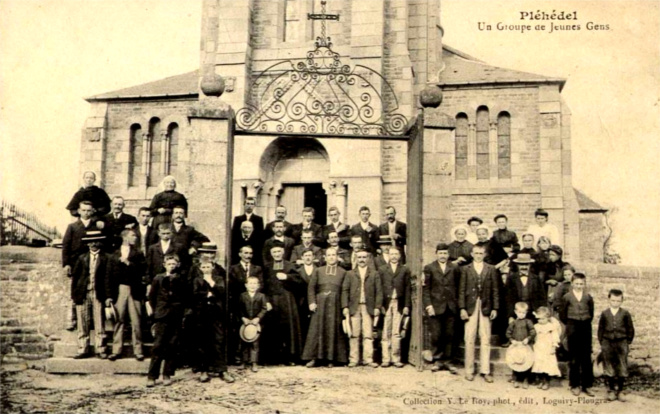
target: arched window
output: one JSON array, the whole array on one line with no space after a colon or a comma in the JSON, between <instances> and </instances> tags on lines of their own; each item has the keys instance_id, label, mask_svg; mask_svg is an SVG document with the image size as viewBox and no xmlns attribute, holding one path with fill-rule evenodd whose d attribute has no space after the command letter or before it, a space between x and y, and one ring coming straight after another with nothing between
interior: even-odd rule
<instances>
[{"instance_id":1,"label":"arched window","mask_svg":"<svg viewBox=\"0 0 660 414\"><path fill-rule=\"evenodd\" d=\"M498 178L503 179L507 179L511 178L511 125L510 114L507 112L501 112L498 116L497 130L498 144Z\"/></svg>"},{"instance_id":2,"label":"arched window","mask_svg":"<svg viewBox=\"0 0 660 414\"><path fill-rule=\"evenodd\" d=\"M477 109L476 126L476 157L477 179L490 179L489 153L489 112L487 107L482 106Z\"/></svg>"},{"instance_id":3,"label":"arched window","mask_svg":"<svg viewBox=\"0 0 660 414\"><path fill-rule=\"evenodd\" d=\"M128 185L131 186L137 186L139 182L139 177L142 171L143 139L141 125L139 124L134 124L130 126L129 148Z\"/></svg>"},{"instance_id":4,"label":"arched window","mask_svg":"<svg viewBox=\"0 0 660 414\"><path fill-rule=\"evenodd\" d=\"M148 160L148 169L147 173L149 186L158 186L164 177L165 176L162 164L163 156L163 138L161 134L160 118L154 117L149 121L149 140L150 144Z\"/></svg>"},{"instance_id":5,"label":"arched window","mask_svg":"<svg viewBox=\"0 0 660 414\"><path fill-rule=\"evenodd\" d=\"M167 155L168 155L165 159L166 163L165 168L165 175L172 175L176 173L177 166L178 162L178 142L179 128L178 124L173 122L169 124L168 128L167 137L168 144L167 149Z\"/></svg>"},{"instance_id":6,"label":"arched window","mask_svg":"<svg viewBox=\"0 0 660 414\"><path fill-rule=\"evenodd\" d=\"M468 118L466 114L461 113L456 116L455 145L455 178L458 180L464 180L468 179Z\"/></svg>"}]
</instances>

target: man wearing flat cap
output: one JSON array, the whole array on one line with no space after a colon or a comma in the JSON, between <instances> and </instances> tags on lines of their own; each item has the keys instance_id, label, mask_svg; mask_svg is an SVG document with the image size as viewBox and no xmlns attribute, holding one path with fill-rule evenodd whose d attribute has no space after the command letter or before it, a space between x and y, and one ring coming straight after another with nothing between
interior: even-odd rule
<instances>
[{"instance_id":1,"label":"man wearing flat cap","mask_svg":"<svg viewBox=\"0 0 660 414\"><path fill-rule=\"evenodd\" d=\"M436 247L436 260L424 267L424 281L422 298L425 311L429 317L429 330L431 337L431 350L434 363L431 371L437 371L441 369L447 369L453 374L457 373L456 368L450 362L455 356L455 349L453 349L455 324L458 311L457 290L460 277L459 267L449 261L449 245L445 243L439 243Z\"/></svg>"}]
</instances>

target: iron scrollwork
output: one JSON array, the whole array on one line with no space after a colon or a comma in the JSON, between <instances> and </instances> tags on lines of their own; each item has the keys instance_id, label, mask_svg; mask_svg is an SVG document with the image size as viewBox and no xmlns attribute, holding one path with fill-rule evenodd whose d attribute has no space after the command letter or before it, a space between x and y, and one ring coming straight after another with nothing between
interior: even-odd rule
<instances>
[{"instance_id":1,"label":"iron scrollwork","mask_svg":"<svg viewBox=\"0 0 660 414\"><path fill-rule=\"evenodd\" d=\"M339 53L333 51L330 37L318 37L315 43L315 49L308 52L306 58L301 60L284 60L270 66L256 77L250 88L250 98L248 104L236 113L237 125L240 130L261 132L317 134L399 136L404 134L408 119L398 112L398 101L393 89L381 74L363 65L350 66L341 63Z\"/></svg>"}]
</instances>

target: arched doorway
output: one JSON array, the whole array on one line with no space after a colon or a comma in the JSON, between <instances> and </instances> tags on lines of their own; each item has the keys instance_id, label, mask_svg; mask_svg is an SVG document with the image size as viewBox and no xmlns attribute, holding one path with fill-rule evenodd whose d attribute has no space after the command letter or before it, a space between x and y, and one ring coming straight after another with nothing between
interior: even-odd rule
<instances>
[{"instance_id":1,"label":"arched doorway","mask_svg":"<svg viewBox=\"0 0 660 414\"><path fill-rule=\"evenodd\" d=\"M280 137L272 142L265 150L260 160L261 175L265 184L264 189L268 195L268 217L272 216L276 205L283 205L287 207L288 213L287 220L293 223L301 222L302 218L301 212L303 207L313 207L316 211L315 223L326 224L327 198L326 187L330 170L330 166L328 153L324 147L316 138L304 138Z\"/></svg>"}]
</instances>

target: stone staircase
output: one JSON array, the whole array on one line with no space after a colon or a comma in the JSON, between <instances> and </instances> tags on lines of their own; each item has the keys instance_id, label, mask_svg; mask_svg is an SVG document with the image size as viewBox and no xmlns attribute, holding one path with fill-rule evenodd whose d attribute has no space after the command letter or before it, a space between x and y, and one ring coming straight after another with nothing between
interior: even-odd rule
<instances>
[{"instance_id":1,"label":"stone staircase","mask_svg":"<svg viewBox=\"0 0 660 414\"><path fill-rule=\"evenodd\" d=\"M52 346L49 342L47 337L39 331L37 322L28 311L31 297L30 278L34 272L40 270L40 265L34 262L29 254L7 254L7 248L3 247L0 257L0 282L2 286L0 293L0 357L3 363L18 362L26 360L44 359L52 355Z\"/></svg>"},{"instance_id":2,"label":"stone staircase","mask_svg":"<svg viewBox=\"0 0 660 414\"><path fill-rule=\"evenodd\" d=\"M125 374L147 374L152 346L150 334L145 332L142 337L148 341L143 343L144 361L137 361L134 357L130 329L124 331L124 344L121 357L115 361L102 360L94 356L82 359L72 359L77 353L77 332L65 332L60 341L55 344L53 356L45 361L45 371L51 373L82 374L102 373ZM112 332L106 330L106 343L111 344ZM90 348L90 353L97 355L93 344ZM93 342L95 332L91 331L90 338ZM107 350L109 355L111 347L108 346Z\"/></svg>"}]
</instances>

